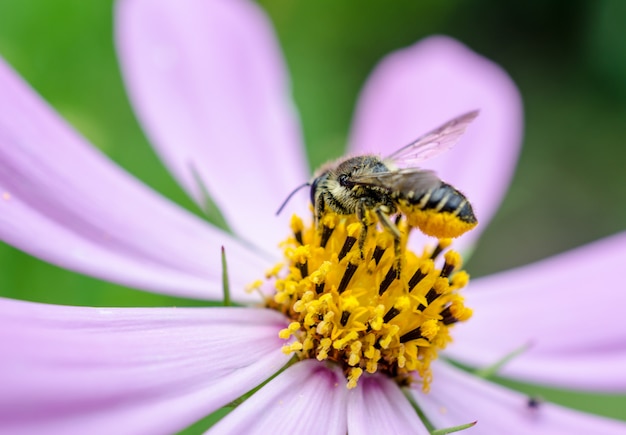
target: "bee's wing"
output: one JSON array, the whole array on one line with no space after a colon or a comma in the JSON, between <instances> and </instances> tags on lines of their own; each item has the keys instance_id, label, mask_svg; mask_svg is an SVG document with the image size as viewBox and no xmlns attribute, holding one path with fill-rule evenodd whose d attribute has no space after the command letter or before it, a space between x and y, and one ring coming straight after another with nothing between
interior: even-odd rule
<instances>
[{"instance_id":1,"label":"bee's wing","mask_svg":"<svg viewBox=\"0 0 626 435\"><path fill-rule=\"evenodd\" d=\"M357 185L379 187L385 189L390 193L394 191L400 191L404 193L413 192L418 195L438 186L441 182L433 171L423 170L416 168L404 168L392 171L380 172L357 175L351 178L351 182Z\"/></svg>"},{"instance_id":2,"label":"bee's wing","mask_svg":"<svg viewBox=\"0 0 626 435\"><path fill-rule=\"evenodd\" d=\"M421 162L426 160L452 148L463 134L468 126L478 115L479 111L475 110L464 114L451 120L439 127L398 150L386 158L385 161L390 161L399 166L414 166Z\"/></svg>"}]
</instances>

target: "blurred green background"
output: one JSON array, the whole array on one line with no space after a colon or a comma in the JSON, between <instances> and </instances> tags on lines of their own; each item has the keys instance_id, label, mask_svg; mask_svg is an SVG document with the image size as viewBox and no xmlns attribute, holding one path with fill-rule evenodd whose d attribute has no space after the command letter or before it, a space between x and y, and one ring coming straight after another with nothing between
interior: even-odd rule
<instances>
[{"instance_id":1,"label":"blurred green background","mask_svg":"<svg viewBox=\"0 0 626 435\"><path fill-rule=\"evenodd\" d=\"M318 0L314 1L261 0L276 27L292 75L295 98L301 114L312 167L343 153L354 104L361 86L379 58L434 32L451 35L503 66L518 84L525 102L526 129L523 153L508 196L467 266L474 277L524 264L626 229L626 0L529 0L521 2L443 0L347 1ZM194 212L199 211L172 179L153 153L132 112L123 87L113 45L112 0L0 0L0 52L66 119L117 163L160 192ZM78 305L117 306L195 305L199 303L141 292L78 275L53 267L6 246L0 246L0 295L28 300ZM521 389L578 408L626 419L626 396L609 397L557 392L527 385ZM590 303L595 299L590 285Z\"/></svg>"}]
</instances>

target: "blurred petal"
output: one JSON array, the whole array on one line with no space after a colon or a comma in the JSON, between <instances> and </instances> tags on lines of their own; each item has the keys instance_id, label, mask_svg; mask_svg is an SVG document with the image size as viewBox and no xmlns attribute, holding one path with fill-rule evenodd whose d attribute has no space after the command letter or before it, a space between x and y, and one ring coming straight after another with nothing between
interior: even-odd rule
<instances>
[{"instance_id":1,"label":"blurred petal","mask_svg":"<svg viewBox=\"0 0 626 435\"><path fill-rule=\"evenodd\" d=\"M221 277L220 246L225 244L231 270L238 270L232 277L233 296L238 299L251 299L243 291L244 285L258 278L269 263L226 235L158 195L121 170L90 145L46 105L4 62L0 60L0 204L0 238L26 252L63 267L134 287L178 295L207 299L221 299Z\"/></svg>"},{"instance_id":2,"label":"blurred petal","mask_svg":"<svg viewBox=\"0 0 626 435\"><path fill-rule=\"evenodd\" d=\"M287 362L288 357L282 353L278 331L286 326L285 318L272 311L243 308L177 308L111 309L52 306L0 299L0 341L2 348L0 365L0 432L15 434L44 433L48 434L173 433L232 401L268 378Z\"/></svg>"},{"instance_id":3,"label":"blurred petal","mask_svg":"<svg viewBox=\"0 0 626 435\"><path fill-rule=\"evenodd\" d=\"M365 376L360 379L357 387L348 393L347 413L348 423L348 434L400 434L404 433L429 434L428 430L426 429L407 399L396 384L386 376Z\"/></svg>"},{"instance_id":4,"label":"blurred petal","mask_svg":"<svg viewBox=\"0 0 626 435\"><path fill-rule=\"evenodd\" d=\"M435 36L426 39L408 48L392 54L382 61L367 83L358 106L351 143L351 152L357 154L367 152L387 155L447 121L468 111L479 109L481 114L469 127L455 149L428 162L426 166L437 171L440 177L465 193L472 203L480 224L478 229L463 237L455 248L467 247L474 242L494 214L511 179L520 148L522 133L522 108L520 96L510 77L497 65L473 52L459 42L447 37ZM422 246L425 239L415 240L416 246Z\"/></svg>"},{"instance_id":5,"label":"blurred petal","mask_svg":"<svg viewBox=\"0 0 626 435\"><path fill-rule=\"evenodd\" d=\"M301 141L299 125L290 97L285 68L270 24L256 4L242 0L187 1L184 8L168 0L126 0L119 3L117 11L117 45L130 95L146 131L165 163L196 201L201 202L202 196L194 171L198 174L234 231L255 244L272 249L285 236L290 212L276 218L276 211L289 192L308 179ZM293 200L305 203L306 195Z\"/></svg>"},{"instance_id":6,"label":"blurred petal","mask_svg":"<svg viewBox=\"0 0 626 435\"><path fill-rule=\"evenodd\" d=\"M306 360L294 364L267 384L213 427L208 433L283 434L335 434L346 435L345 398L346 394L345 379L340 369L334 366L329 366L314 360Z\"/></svg>"},{"instance_id":7,"label":"blurred petal","mask_svg":"<svg viewBox=\"0 0 626 435\"><path fill-rule=\"evenodd\" d=\"M430 393L425 394L420 391L411 390L421 408L437 429L478 421L475 427L468 430L468 433L495 434L544 434L548 435L595 434L609 435L626 433L626 423L580 412L549 403L540 403L536 406L530 406L528 396L488 382L446 364L434 364L434 378Z\"/></svg>"},{"instance_id":8,"label":"blurred petal","mask_svg":"<svg viewBox=\"0 0 626 435\"><path fill-rule=\"evenodd\" d=\"M619 275L626 264L626 232L614 236L531 265L472 281L466 295L466 304L474 309L474 315L468 322L456 327L454 333L455 342L446 351L446 355L475 366L490 366L515 350L527 345L528 349L505 365L499 374L569 388L614 391L626 391L626 317L618 313L626 304L626 293Z\"/></svg>"}]
</instances>

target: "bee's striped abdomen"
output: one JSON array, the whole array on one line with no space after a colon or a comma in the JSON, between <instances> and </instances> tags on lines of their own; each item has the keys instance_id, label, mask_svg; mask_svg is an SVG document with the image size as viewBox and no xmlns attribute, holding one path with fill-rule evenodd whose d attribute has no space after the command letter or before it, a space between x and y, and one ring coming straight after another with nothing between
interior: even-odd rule
<instances>
[{"instance_id":1,"label":"bee's striped abdomen","mask_svg":"<svg viewBox=\"0 0 626 435\"><path fill-rule=\"evenodd\" d=\"M441 183L439 187L431 189L423 195L408 201L423 210L433 210L437 212L443 212L452 214L465 222L471 223L475 223L476 219L471 205L464 195L447 183Z\"/></svg>"},{"instance_id":2,"label":"bee's striped abdomen","mask_svg":"<svg viewBox=\"0 0 626 435\"><path fill-rule=\"evenodd\" d=\"M423 232L428 235L440 238L450 238L457 237L476 226L477 221L470 203L464 195L449 184L442 182L439 186L430 189L421 195L409 195L399 200L400 208L407 216L410 225L418 227Z\"/></svg>"}]
</instances>

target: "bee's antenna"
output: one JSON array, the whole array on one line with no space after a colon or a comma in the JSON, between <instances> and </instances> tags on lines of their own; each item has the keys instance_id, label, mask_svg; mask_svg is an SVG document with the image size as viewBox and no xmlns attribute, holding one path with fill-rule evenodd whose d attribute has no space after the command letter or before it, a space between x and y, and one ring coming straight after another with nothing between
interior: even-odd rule
<instances>
[{"instance_id":1,"label":"bee's antenna","mask_svg":"<svg viewBox=\"0 0 626 435\"><path fill-rule=\"evenodd\" d=\"M292 191L284 201L276 213L276 215L279 215L280 213L294 194L304 187L309 186L310 186L310 181L299 186Z\"/></svg>"}]
</instances>

